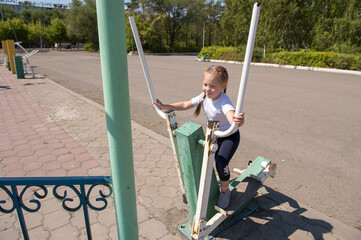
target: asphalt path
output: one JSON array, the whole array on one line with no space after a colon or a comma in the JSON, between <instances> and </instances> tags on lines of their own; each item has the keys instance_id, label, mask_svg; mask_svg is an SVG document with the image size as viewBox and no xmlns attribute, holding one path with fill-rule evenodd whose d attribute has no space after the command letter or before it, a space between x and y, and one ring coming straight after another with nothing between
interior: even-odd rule
<instances>
[{"instance_id":1,"label":"asphalt path","mask_svg":"<svg viewBox=\"0 0 361 240\"><path fill-rule=\"evenodd\" d=\"M260 156L270 159L278 165L278 172L275 178L267 181L266 185L297 201L301 202L349 225L360 229L361 221L361 77L353 75L277 68L251 66L243 110L246 115L245 125L241 127L241 144L231 162L231 167L245 168L248 161ZM46 76L54 81L103 105L103 95L99 54L81 51L51 51L46 53L38 53L29 58L31 65L37 65L36 72ZM147 55L146 57L155 90L155 95L165 103L188 100L202 92L202 72L211 63L195 61L195 56L167 56ZM143 73L138 56L128 56L128 62L118 64L128 64L131 116L133 120L158 133L167 136L165 123L153 109ZM242 69L242 65L224 63L230 76L227 92L234 104L236 103ZM189 120L204 125L206 121L203 115L197 118L193 118L193 109L177 113L177 120L180 125Z\"/></svg>"}]
</instances>

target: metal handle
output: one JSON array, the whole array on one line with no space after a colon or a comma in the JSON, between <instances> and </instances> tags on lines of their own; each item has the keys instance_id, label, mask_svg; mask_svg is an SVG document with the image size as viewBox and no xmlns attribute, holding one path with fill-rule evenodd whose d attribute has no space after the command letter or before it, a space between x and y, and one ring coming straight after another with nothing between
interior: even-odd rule
<instances>
[{"instance_id":1,"label":"metal handle","mask_svg":"<svg viewBox=\"0 0 361 240\"><path fill-rule=\"evenodd\" d=\"M152 102L155 102L156 100L152 83L147 64L145 59L143 49L140 40L136 24L134 18L135 17L131 15L129 18L130 23L132 31L136 44L140 58L141 63L146 80L148 88L151 98ZM166 119L165 113L157 106L155 104L154 107L159 116L163 118L164 119Z\"/></svg>"},{"instance_id":2,"label":"metal handle","mask_svg":"<svg viewBox=\"0 0 361 240\"><path fill-rule=\"evenodd\" d=\"M236 117L238 114L242 112L243 102L244 104L244 98L249 71L252 55L255 38L256 34L259 15L260 9L260 3L256 2L253 7L253 10L251 23L250 28L247 45L244 61L240 85L238 95L235 113ZM235 123L233 123L230 128L225 131L214 131L216 132L214 134L218 137L226 137L232 134L232 133L237 127Z\"/></svg>"}]
</instances>

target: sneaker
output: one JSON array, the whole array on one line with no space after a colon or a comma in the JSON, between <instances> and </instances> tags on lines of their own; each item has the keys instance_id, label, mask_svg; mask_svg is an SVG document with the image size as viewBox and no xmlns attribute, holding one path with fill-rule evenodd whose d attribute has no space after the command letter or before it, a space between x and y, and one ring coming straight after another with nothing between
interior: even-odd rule
<instances>
[{"instance_id":1,"label":"sneaker","mask_svg":"<svg viewBox=\"0 0 361 240\"><path fill-rule=\"evenodd\" d=\"M221 192L219 197L218 206L223 209L227 208L230 202L231 193L230 191L227 193L223 193Z\"/></svg>"}]
</instances>

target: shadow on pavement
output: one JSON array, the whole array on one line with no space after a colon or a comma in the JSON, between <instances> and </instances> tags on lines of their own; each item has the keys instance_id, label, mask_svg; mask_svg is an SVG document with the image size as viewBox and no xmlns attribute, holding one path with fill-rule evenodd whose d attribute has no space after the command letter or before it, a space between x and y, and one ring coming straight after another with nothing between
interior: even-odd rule
<instances>
[{"instance_id":1,"label":"shadow on pavement","mask_svg":"<svg viewBox=\"0 0 361 240\"><path fill-rule=\"evenodd\" d=\"M0 90L8 90L12 88L8 86L0 86Z\"/></svg>"},{"instance_id":2,"label":"shadow on pavement","mask_svg":"<svg viewBox=\"0 0 361 240\"><path fill-rule=\"evenodd\" d=\"M252 200L259 206L259 210L253 213L249 216L239 221L225 231L218 235L216 239L265 239L269 240L292 239L324 239L324 234L331 233L333 226L329 223L323 220L308 218L302 215L308 210L300 206L297 201L275 190L265 186L263 190L264 192Z\"/></svg>"}]
</instances>

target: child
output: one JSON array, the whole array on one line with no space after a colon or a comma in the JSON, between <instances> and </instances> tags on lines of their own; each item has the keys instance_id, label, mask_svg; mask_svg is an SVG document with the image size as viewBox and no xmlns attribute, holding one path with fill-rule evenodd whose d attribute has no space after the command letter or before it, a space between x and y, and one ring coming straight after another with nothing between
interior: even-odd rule
<instances>
[{"instance_id":1,"label":"child","mask_svg":"<svg viewBox=\"0 0 361 240\"><path fill-rule=\"evenodd\" d=\"M197 106L194 115L198 116L202 106L208 120L209 121L219 121L219 130L224 131L228 129L233 122L239 127L243 125L244 121L244 113L241 113L237 116L235 116L235 110L228 96L225 94L228 80L228 74L226 68L219 66L211 66L205 69L203 76L203 93L187 101L168 104L164 104L157 99L157 102L152 102L160 108L166 110L170 109L177 110L186 110ZM230 199L229 181L230 177L230 173L228 165L239 144L240 136L237 128L230 136L223 138L218 138L217 142L218 146L218 149L215 155L216 168L221 181L221 192L218 203L218 206L224 209L229 205Z\"/></svg>"}]
</instances>

